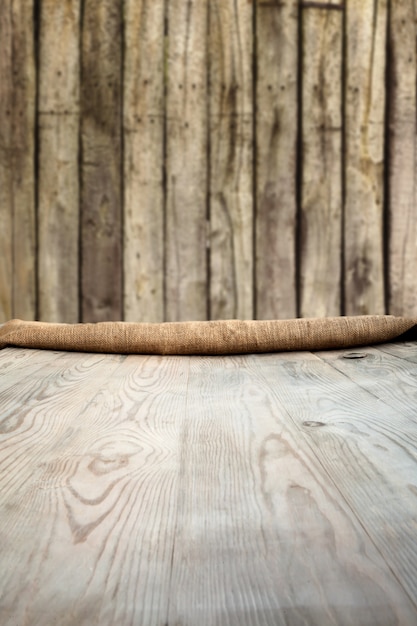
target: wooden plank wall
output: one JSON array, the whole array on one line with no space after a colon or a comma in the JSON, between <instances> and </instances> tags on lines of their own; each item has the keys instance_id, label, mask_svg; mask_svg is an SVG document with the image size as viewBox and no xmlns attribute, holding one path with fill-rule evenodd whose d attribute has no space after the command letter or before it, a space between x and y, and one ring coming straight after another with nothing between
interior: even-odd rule
<instances>
[{"instance_id":1,"label":"wooden plank wall","mask_svg":"<svg viewBox=\"0 0 417 626\"><path fill-rule=\"evenodd\" d=\"M0 12L0 322L13 317L68 322L120 319L149 321L233 318L278 318L377 313L417 316L416 18L417 0L287 0L115 0L3 1Z\"/></svg>"}]
</instances>

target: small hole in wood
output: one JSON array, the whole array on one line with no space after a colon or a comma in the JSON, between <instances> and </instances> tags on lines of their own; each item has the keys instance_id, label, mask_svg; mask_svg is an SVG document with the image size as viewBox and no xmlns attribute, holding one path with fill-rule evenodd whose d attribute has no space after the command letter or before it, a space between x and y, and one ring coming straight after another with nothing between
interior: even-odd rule
<instances>
[{"instance_id":1,"label":"small hole in wood","mask_svg":"<svg viewBox=\"0 0 417 626\"><path fill-rule=\"evenodd\" d=\"M352 352L344 355L343 354L343 358L350 359L359 359L364 358L368 355L366 353Z\"/></svg>"},{"instance_id":2,"label":"small hole in wood","mask_svg":"<svg viewBox=\"0 0 417 626\"><path fill-rule=\"evenodd\" d=\"M318 421L304 421L302 425L311 428L317 428L325 426L326 424L322 422Z\"/></svg>"}]
</instances>

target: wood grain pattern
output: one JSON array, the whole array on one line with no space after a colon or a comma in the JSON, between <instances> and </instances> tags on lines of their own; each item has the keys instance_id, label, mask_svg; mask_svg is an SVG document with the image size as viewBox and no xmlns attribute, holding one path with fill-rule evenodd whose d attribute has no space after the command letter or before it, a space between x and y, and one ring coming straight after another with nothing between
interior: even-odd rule
<instances>
[{"instance_id":1,"label":"wood grain pattern","mask_svg":"<svg viewBox=\"0 0 417 626\"><path fill-rule=\"evenodd\" d=\"M417 347L415 342L411 341L406 341L402 342L384 344L376 346L379 350L413 363L417 363Z\"/></svg>"},{"instance_id":2,"label":"wood grain pattern","mask_svg":"<svg viewBox=\"0 0 417 626\"><path fill-rule=\"evenodd\" d=\"M404 416L415 421L415 411L414 402L417 395L417 364L411 362L415 354L415 349L405 349L399 344L404 353L410 355L411 359L402 359L400 350L397 354L374 347L361 348L347 355L354 358L345 358L346 351L333 351L316 353L321 359L351 379L356 386L369 391L377 398L397 411L398 416L395 427L400 426L399 420ZM404 434L408 431L405 423ZM355 358L357 354L362 356L359 358Z\"/></svg>"},{"instance_id":3,"label":"wood grain pattern","mask_svg":"<svg viewBox=\"0 0 417 626\"><path fill-rule=\"evenodd\" d=\"M1 252L0 275L0 321L6 321L12 317L13 305L13 215L11 170L12 158L11 160L12 141L11 124L7 121L11 114L13 102L13 92L12 88L13 80L13 66L12 47L13 27L11 9L11 0L4 5L4 10L0 12L0 76L2 87L0 91L0 199L1 206L0 215L0 248Z\"/></svg>"},{"instance_id":4,"label":"wood grain pattern","mask_svg":"<svg viewBox=\"0 0 417 626\"><path fill-rule=\"evenodd\" d=\"M345 155L345 298L347 315L370 314L383 314L385 310L384 269L383 252L384 158L385 76L387 1L383 0L375 3L350 0L346 5L346 26Z\"/></svg>"},{"instance_id":5,"label":"wood grain pattern","mask_svg":"<svg viewBox=\"0 0 417 626\"><path fill-rule=\"evenodd\" d=\"M267 377L272 370L267 361L249 357L210 359L199 358L192 361L188 389L188 417L184 431L182 476L187 485L178 506L177 538L174 549L170 611L167 623L218 623L255 625L272 624L330 624L371 623L386 618L412 620L415 611L397 582L391 587L389 574L383 560L369 540L364 538L360 525L336 487L323 472L319 462L300 431L288 416L288 406L278 402L274 390L280 383L274 372L266 384L263 377L265 363ZM275 354L268 362L275 363Z\"/></svg>"},{"instance_id":6,"label":"wood grain pattern","mask_svg":"<svg viewBox=\"0 0 417 626\"><path fill-rule=\"evenodd\" d=\"M39 180L38 203L39 227L39 318L44 321L73 323L79 321L79 174L78 170L79 146L80 34L80 0L69 0L57 3L53 0L42 0L40 18L39 82Z\"/></svg>"},{"instance_id":7,"label":"wood grain pattern","mask_svg":"<svg viewBox=\"0 0 417 626\"><path fill-rule=\"evenodd\" d=\"M73 625L150 624L311 625L391 624L414 625L417 615L415 520L417 514L415 390L415 364L409 372L403 360L370 347L366 359L344 359L351 351L249 355L234 357L160 357L74 354L7 348L0 352L0 372L17 374L13 387L0 375L0 569L0 622L6 626L22 623ZM389 400L389 392L395 390L395 403ZM33 374L27 374L33 358Z\"/></svg>"},{"instance_id":8,"label":"wood grain pattern","mask_svg":"<svg viewBox=\"0 0 417 626\"><path fill-rule=\"evenodd\" d=\"M217 0L209 4L209 48L210 170L210 319L240 318L253 319L253 105L253 45L253 3L236 3L232 0Z\"/></svg>"},{"instance_id":9,"label":"wood grain pattern","mask_svg":"<svg viewBox=\"0 0 417 626\"><path fill-rule=\"evenodd\" d=\"M34 26L32 18L33 2L27 2L7 0L2 6L0 18L0 81L2 86L0 100L0 319L4 321L14 316L33 320L36 314L35 207L35 116L36 92Z\"/></svg>"},{"instance_id":10,"label":"wood grain pattern","mask_svg":"<svg viewBox=\"0 0 417 626\"><path fill-rule=\"evenodd\" d=\"M262 367L262 374L280 402L284 403L289 416L301 429L313 452L319 456L321 465L366 531L374 545L416 607L414 522L416 511L416 489L415 485L416 465L415 444L417 440L417 424L413 415L406 415L380 401L373 393L372 388L362 389L354 382L313 355L299 359L295 353L270 359L271 365L268 371ZM405 618L395 617L396 608L388 602L385 609L392 613L370 621L391 623ZM394 388L397 382L393 375L384 379L387 387Z\"/></svg>"},{"instance_id":11,"label":"wood grain pattern","mask_svg":"<svg viewBox=\"0 0 417 626\"><path fill-rule=\"evenodd\" d=\"M121 70L122 42L122 1L106 0L98 3L93 0L83 2L82 29L81 128L81 195L80 199L81 221L81 319L85 322L95 322L122 319L122 241L121 224L122 220L121 135L122 74Z\"/></svg>"},{"instance_id":12,"label":"wood grain pattern","mask_svg":"<svg viewBox=\"0 0 417 626\"><path fill-rule=\"evenodd\" d=\"M320 317L341 315L341 309L342 179L342 45L343 11L334 9L334 3L328 8L328 2L320 3L320 8L306 6L301 13L303 38L302 65L302 160L300 245L300 317Z\"/></svg>"},{"instance_id":13,"label":"wood grain pattern","mask_svg":"<svg viewBox=\"0 0 417 626\"><path fill-rule=\"evenodd\" d=\"M207 218L207 144L208 126L207 103L207 31L208 25L207 0L171 0L168 4L168 38L166 124L167 138L166 240L166 321L199 320L207 319Z\"/></svg>"},{"instance_id":14,"label":"wood grain pattern","mask_svg":"<svg viewBox=\"0 0 417 626\"><path fill-rule=\"evenodd\" d=\"M163 179L164 153L164 69L166 45L164 30L164 2L151 0L127 0L124 5L125 17L124 102L124 313L126 321L164 321L164 183Z\"/></svg>"},{"instance_id":15,"label":"wood grain pattern","mask_svg":"<svg viewBox=\"0 0 417 626\"><path fill-rule=\"evenodd\" d=\"M415 270L417 262L417 240L416 137L417 133L415 114L417 103L416 80L417 67L416 44L416 16L417 6L414 0L400 0L391 4L389 34L390 57L389 78L390 88L387 95L389 99L389 185L389 289L389 312L395 315L415 315L417 310L417 274Z\"/></svg>"},{"instance_id":16,"label":"wood grain pattern","mask_svg":"<svg viewBox=\"0 0 417 626\"><path fill-rule=\"evenodd\" d=\"M23 382L19 390L28 401L10 424L2 406L0 466L2 476L7 477L2 485L1 502L11 514L2 528L3 538L13 531L14 539L1 553L8 560L24 564L27 583L22 586L17 568L9 568L1 580L0 616L3 624L32 617L38 624L47 624L52 619L63 625L74 624L86 625L98 621L102 624L165 624L174 536L178 479L177 443L180 435L188 366L188 359L135 358L87 356L81 363L78 355L67 354L67 368L55 367L53 356L41 379ZM16 528L16 514L23 508L28 514ZM14 395L8 403L16 409Z\"/></svg>"},{"instance_id":17,"label":"wood grain pattern","mask_svg":"<svg viewBox=\"0 0 417 626\"><path fill-rule=\"evenodd\" d=\"M257 76L256 99L256 313L257 319L269 319L290 318L296 316L296 224L297 202L297 136L298 96L297 92L298 76L298 0L285 2L256 0L256 72Z\"/></svg>"}]
</instances>

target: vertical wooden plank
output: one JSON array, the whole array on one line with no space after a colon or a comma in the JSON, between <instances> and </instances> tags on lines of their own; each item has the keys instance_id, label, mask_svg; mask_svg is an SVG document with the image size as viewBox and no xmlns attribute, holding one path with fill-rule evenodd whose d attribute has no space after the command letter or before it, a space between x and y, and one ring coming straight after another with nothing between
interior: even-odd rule
<instances>
[{"instance_id":1,"label":"vertical wooden plank","mask_svg":"<svg viewBox=\"0 0 417 626\"><path fill-rule=\"evenodd\" d=\"M12 173L12 129L11 118L14 110L13 103L13 65L12 44L13 32L12 7L12 0L6 0L0 12L0 80L2 88L0 90L0 323L13 317L13 213L12 200L13 196Z\"/></svg>"},{"instance_id":2,"label":"vertical wooden plank","mask_svg":"<svg viewBox=\"0 0 417 626\"><path fill-rule=\"evenodd\" d=\"M69 0L62 2L43 0L41 4L40 29L39 125L39 315L42 320L73 323L78 321L79 313L79 177L78 173L79 139L80 8L80 0Z\"/></svg>"},{"instance_id":3,"label":"vertical wooden plank","mask_svg":"<svg viewBox=\"0 0 417 626\"><path fill-rule=\"evenodd\" d=\"M206 222L207 200L207 0L171 0L168 5L167 124L167 180L166 225L166 320L172 321L192 319L202 320L207 318L207 226Z\"/></svg>"},{"instance_id":4,"label":"vertical wooden plank","mask_svg":"<svg viewBox=\"0 0 417 626\"><path fill-rule=\"evenodd\" d=\"M416 178L417 174L416 153L416 108L417 104L416 81L417 66L416 49L416 21L417 3L413 0L397 0L390 5L389 49L390 53L390 60L388 90L389 102L389 235L389 313L396 315L417 316L417 199Z\"/></svg>"},{"instance_id":5,"label":"vertical wooden plank","mask_svg":"<svg viewBox=\"0 0 417 626\"><path fill-rule=\"evenodd\" d=\"M121 220L122 216L121 195L121 108L122 70L121 66L122 24L122 0L107 0L99 2L87 0L83 3L81 118L82 159L81 164L81 287L82 291L81 306L82 321L91 322L122 319Z\"/></svg>"},{"instance_id":6,"label":"vertical wooden plank","mask_svg":"<svg viewBox=\"0 0 417 626\"><path fill-rule=\"evenodd\" d=\"M297 195L296 191L297 127L298 27L298 0L290 0L286 2L257 0L256 33L256 59L257 85L256 92L256 199L257 205L256 228L256 317L260 319L277 318L290 318L296 316L296 229Z\"/></svg>"},{"instance_id":7,"label":"vertical wooden plank","mask_svg":"<svg viewBox=\"0 0 417 626\"><path fill-rule=\"evenodd\" d=\"M383 188L384 158L385 78L387 1L367 2L360 0L350 0L346 5L346 92L345 101L346 123L345 184L346 189L345 204L345 311L348 315L366 314L383 314L385 310L383 247L383 214L384 192Z\"/></svg>"},{"instance_id":8,"label":"vertical wooden plank","mask_svg":"<svg viewBox=\"0 0 417 626\"><path fill-rule=\"evenodd\" d=\"M236 318L251 319L253 315L253 109L252 43L253 37L253 5L249 3L237 3L232 0L215 0L209 4L210 130L210 214L211 241L210 254L210 315L212 319Z\"/></svg>"},{"instance_id":9,"label":"vertical wooden plank","mask_svg":"<svg viewBox=\"0 0 417 626\"><path fill-rule=\"evenodd\" d=\"M341 314L342 204L342 50L343 4L328 1L316 6L306 5L302 13L303 50L302 55L302 162L300 262L300 317L313 317L336 316Z\"/></svg>"},{"instance_id":10,"label":"vertical wooden plank","mask_svg":"<svg viewBox=\"0 0 417 626\"><path fill-rule=\"evenodd\" d=\"M125 0L124 121L124 314L127 321L147 321L160 322L164 320L164 206L163 183L164 131L164 0Z\"/></svg>"},{"instance_id":11,"label":"vertical wooden plank","mask_svg":"<svg viewBox=\"0 0 417 626\"><path fill-rule=\"evenodd\" d=\"M36 94L33 7L33 2L14 1L10 0L0 10L0 81L2 86L0 97L0 301L0 322L13 316L31 320L35 318L36 297L35 254L35 196L34 147Z\"/></svg>"}]
</instances>

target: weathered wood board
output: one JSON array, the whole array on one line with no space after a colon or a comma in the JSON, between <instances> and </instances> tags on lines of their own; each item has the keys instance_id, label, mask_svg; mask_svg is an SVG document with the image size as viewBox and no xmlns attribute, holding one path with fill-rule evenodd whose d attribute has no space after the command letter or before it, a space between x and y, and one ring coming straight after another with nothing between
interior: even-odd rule
<instances>
[{"instance_id":1,"label":"weathered wood board","mask_svg":"<svg viewBox=\"0 0 417 626\"><path fill-rule=\"evenodd\" d=\"M343 3L332 2L302 6L301 12L302 28L302 146L301 155L302 161L299 264L300 262L300 317L336 316L341 314L342 212L343 197L342 190L342 68Z\"/></svg>"},{"instance_id":2,"label":"weathered wood board","mask_svg":"<svg viewBox=\"0 0 417 626\"><path fill-rule=\"evenodd\" d=\"M207 211L208 193L208 122L207 99L207 56L208 0L172 0L168 3L167 18L168 31L167 44L166 155L166 216L165 245L166 249L165 302L167 321L198 320L207 319L208 309L207 243L208 239Z\"/></svg>"},{"instance_id":3,"label":"weathered wood board","mask_svg":"<svg viewBox=\"0 0 417 626\"><path fill-rule=\"evenodd\" d=\"M122 168L121 108L122 104L122 0L107 0L103 1L87 0L83 3L82 28L81 104L81 195L80 199L81 223L81 321L94 322L122 319Z\"/></svg>"},{"instance_id":4,"label":"weathered wood board","mask_svg":"<svg viewBox=\"0 0 417 626\"><path fill-rule=\"evenodd\" d=\"M164 2L151 0L127 0L124 5L125 17L124 25L125 31L123 131L124 161L124 314L126 321L164 321L164 166L165 134L164 83L166 79L166 47Z\"/></svg>"},{"instance_id":5,"label":"weathered wood board","mask_svg":"<svg viewBox=\"0 0 417 626\"><path fill-rule=\"evenodd\" d=\"M298 34L299 4L297 0L290 0L284 3L256 0L256 104L255 109L256 121L256 275L256 300L255 314L258 319L290 318L297 316L296 271L296 261L297 171L298 107Z\"/></svg>"},{"instance_id":6,"label":"weathered wood board","mask_svg":"<svg viewBox=\"0 0 417 626\"><path fill-rule=\"evenodd\" d=\"M29 612L39 624L47 624L56 619L63 625L72 624L86 625L97 620L102 624L165 623L170 583L170 566L175 536L176 504L180 478L177 446L181 438L184 400L189 368L188 359L139 359L134 363L122 356L85 355L81 364L77 355L67 354L65 360L50 353L50 361L38 376L21 381L19 391L26 400L25 408L17 415L14 411L14 393L7 396L2 404L0 464L9 477L1 491L1 504L13 503L16 512L22 506L34 515L15 530L14 540L2 546L1 555L13 561L25 563L27 581L34 580L38 591L34 593L33 583L22 587L18 568L4 569L0 585L0 618L3 625L27 618ZM2 537L6 537L16 523L16 515L12 513L2 526ZM87 406L97 407L86 420L85 412ZM32 433L31 443L24 443L28 428ZM102 599L97 605L91 613L93 597ZM33 551L26 552L28 540L33 546ZM18 447L12 457L10 444ZM121 579L131 582L120 587ZM11 488L17 488L11 500Z\"/></svg>"},{"instance_id":7,"label":"weathered wood board","mask_svg":"<svg viewBox=\"0 0 417 626\"><path fill-rule=\"evenodd\" d=\"M38 203L39 235L38 261L39 273L39 318L44 321L73 323L79 321L79 126L80 74L80 0L69 0L57 3L53 0L43 0L40 6L39 92L38 129L39 142Z\"/></svg>"},{"instance_id":8,"label":"weathered wood board","mask_svg":"<svg viewBox=\"0 0 417 626\"><path fill-rule=\"evenodd\" d=\"M209 3L209 117L210 169L210 271L209 318L214 319L225 319L230 318L253 319L253 218L254 214L253 195L253 44L253 19L254 5L250 3L236 3L232 0L216 0Z\"/></svg>"},{"instance_id":9,"label":"weathered wood board","mask_svg":"<svg viewBox=\"0 0 417 626\"><path fill-rule=\"evenodd\" d=\"M350 0L346 3L345 116L345 175L344 244L345 314L385 314L384 257L384 164L386 39L387 21L387 0L375 2L364 2L360 0Z\"/></svg>"},{"instance_id":10,"label":"weathered wood board","mask_svg":"<svg viewBox=\"0 0 417 626\"><path fill-rule=\"evenodd\" d=\"M65 626L94 624L180 624L287 625L415 624L417 616L415 521L417 513L416 457L417 421L415 417L417 364L405 359L417 356L416 342L397 347L403 359L383 351L393 345L340 351L212 357L173 357L82 354L8 348L0 351L0 567L0 622L6 626L25 620L44 626L57 622Z\"/></svg>"},{"instance_id":11,"label":"weathered wood board","mask_svg":"<svg viewBox=\"0 0 417 626\"><path fill-rule=\"evenodd\" d=\"M33 18L33 2L7 0L2 4L0 15L0 199L0 322L15 317L34 319L36 315L36 255L35 198L35 116L36 104L35 37Z\"/></svg>"},{"instance_id":12,"label":"weathered wood board","mask_svg":"<svg viewBox=\"0 0 417 626\"><path fill-rule=\"evenodd\" d=\"M151 322L229 318L283 318L384 313L417 316L416 109L417 103L416 0L325 0L318 2L307 0L169 0L64 0L3 0L0 15L0 321L15 317L65 322L120 319Z\"/></svg>"},{"instance_id":13,"label":"weathered wood board","mask_svg":"<svg viewBox=\"0 0 417 626\"><path fill-rule=\"evenodd\" d=\"M368 379L368 385L362 383L361 375L351 379L314 355L295 354L277 356L271 355L262 357L271 361L270 369L260 368L260 376L264 378L279 402L284 404L289 419L299 427L303 435L300 447L306 442L315 456L319 454L322 471L331 477L341 496L367 533L378 552L410 598L415 602L416 588L414 525L417 489L415 485L416 461L414 450L417 433L416 413L410 409L415 397L409 394L410 405L408 410L390 406L375 395L372 382L378 379L379 368L375 368L372 379ZM351 621L391 623L405 619L405 623L411 623L409 618L396 616L397 608L389 601L385 604L381 596L380 601L387 613L365 618L358 616ZM398 382L394 370L389 374L389 366L384 370L386 387L395 388ZM378 596L382 588L378 583L373 590Z\"/></svg>"},{"instance_id":14,"label":"weathered wood board","mask_svg":"<svg viewBox=\"0 0 417 626\"><path fill-rule=\"evenodd\" d=\"M417 99L416 82L417 67L416 44L416 23L417 5L414 0L401 0L390 4L389 45L389 90L387 94L389 117L389 160L387 164L389 175L389 239L388 244L389 292L388 313L396 315L417 316L417 215L416 114Z\"/></svg>"},{"instance_id":15,"label":"weathered wood board","mask_svg":"<svg viewBox=\"0 0 417 626\"><path fill-rule=\"evenodd\" d=\"M0 216L0 246L1 252L0 275L0 320L5 321L11 318L13 314L13 222L12 177L12 126L9 121L12 114L13 102L13 59L12 55L13 39L13 24L10 6L12 0L9 0L7 10L0 12L0 79L3 87L0 91L0 198L1 205Z\"/></svg>"}]
</instances>

